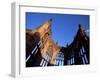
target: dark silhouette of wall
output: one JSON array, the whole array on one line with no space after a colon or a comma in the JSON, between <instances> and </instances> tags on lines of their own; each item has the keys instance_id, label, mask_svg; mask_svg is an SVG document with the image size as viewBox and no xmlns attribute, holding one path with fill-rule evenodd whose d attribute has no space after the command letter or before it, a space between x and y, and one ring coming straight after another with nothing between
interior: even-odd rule
<instances>
[{"instance_id":1,"label":"dark silhouette of wall","mask_svg":"<svg viewBox=\"0 0 100 80\"><path fill-rule=\"evenodd\" d=\"M90 62L89 58L90 60L89 55L90 57L89 52L89 38L86 34L84 30L83 30L81 25L80 24L78 25L79 27L78 31L72 43L66 47L62 47L61 50L62 53L63 51L64 55L64 65L67 65L67 60L68 60L72 57L76 58L75 59L75 63L74 64L76 65L83 64L82 59L82 57L80 57L80 50L83 46L85 50L85 51L84 55L85 53L88 61L89 62L85 64L89 64Z\"/></svg>"},{"instance_id":2,"label":"dark silhouette of wall","mask_svg":"<svg viewBox=\"0 0 100 80\"><path fill-rule=\"evenodd\" d=\"M31 56L26 63L26 66L29 67L35 66L39 66L40 62L42 58L40 51L39 45L38 44L40 40L40 34L37 32L36 31L33 35L31 32L32 31L26 33L26 60L31 54ZM36 46L38 50L36 54L34 53L32 53L32 49L33 51Z\"/></svg>"}]
</instances>

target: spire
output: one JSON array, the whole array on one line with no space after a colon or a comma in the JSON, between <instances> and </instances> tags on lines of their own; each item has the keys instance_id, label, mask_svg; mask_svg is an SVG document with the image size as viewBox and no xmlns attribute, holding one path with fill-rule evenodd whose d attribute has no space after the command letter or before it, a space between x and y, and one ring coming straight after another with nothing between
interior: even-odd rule
<instances>
[{"instance_id":1,"label":"spire","mask_svg":"<svg viewBox=\"0 0 100 80\"><path fill-rule=\"evenodd\" d=\"M52 19L49 20L52 21Z\"/></svg>"},{"instance_id":2,"label":"spire","mask_svg":"<svg viewBox=\"0 0 100 80\"><path fill-rule=\"evenodd\" d=\"M68 47L68 43L67 42L66 47Z\"/></svg>"},{"instance_id":3,"label":"spire","mask_svg":"<svg viewBox=\"0 0 100 80\"><path fill-rule=\"evenodd\" d=\"M44 29L47 29L48 27L52 27L51 26L52 19L50 19L46 21L43 25Z\"/></svg>"},{"instance_id":4,"label":"spire","mask_svg":"<svg viewBox=\"0 0 100 80\"><path fill-rule=\"evenodd\" d=\"M79 29L79 34L80 32L81 36L85 36L86 35L85 30L82 26L81 24L78 25Z\"/></svg>"},{"instance_id":5,"label":"spire","mask_svg":"<svg viewBox=\"0 0 100 80\"><path fill-rule=\"evenodd\" d=\"M52 22L51 24L52 20L53 19L48 19L50 20L45 21L43 24L36 28L41 32L44 32L48 30L51 30L51 26Z\"/></svg>"},{"instance_id":6,"label":"spire","mask_svg":"<svg viewBox=\"0 0 100 80\"><path fill-rule=\"evenodd\" d=\"M58 41L56 43L58 46Z\"/></svg>"},{"instance_id":7,"label":"spire","mask_svg":"<svg viewBox=\"0 0 100 80\"><path fill-rule=\"evenodd\" d=\"M53 19L50 19L44 22L46 23L43 24L51 24L52 20Z\"/></svg>"},{"instance_id":8,"label":"spire","mask_svg":"<svg viewBox=\"0 0 100 80\"><path fill-rule=\"evenodd\" d=\"M80 23L78 26L80 31L81 30L84 31L84 29Z\"/></svg>"},{"instance_id":9,"label":"spire","mask_svg":"<svg viewBox=\"0 0 100 80\"><path fill-rule=\"evenodd\" d=\"M52 20L53 19L50 19L45 22L46 23L47 23L51 24Z\"/></svg>"},{"instance_id":10,"label":"spire","mask_svg":"<svg viewBox=\"0 0 100 80\"><path fill-rule=\"evenodd\" d=\"M79 29L81 29L81 24L78 25Z\"/></svg>"}]
</instances>

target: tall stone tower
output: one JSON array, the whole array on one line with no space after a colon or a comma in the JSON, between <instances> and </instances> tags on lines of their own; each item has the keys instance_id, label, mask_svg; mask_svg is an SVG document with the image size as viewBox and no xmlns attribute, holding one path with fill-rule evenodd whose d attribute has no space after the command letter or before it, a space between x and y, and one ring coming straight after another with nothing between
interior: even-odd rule
<instances>
[{"instance_id":1,"label":"tall stone tower","mask_svg":"<svg viewBox=\"0 0 100 80\"><path fill-rule=\"evenodd\" d=\"M39 49L38 48L39 52L38 51L35 53L36 55L39 54L38 57L42 57L39 59L41 59L44 58L42 59L47 60L48 64L54 64L55 58L57 54L60 50L60 48L52 39L52 34L51 27L52 19L51 19L47 21L42 25L38 27L34 30L30 30L26 29L26 62L27 60L26 65L29 61L30 64L30 62L34 64L34 62L31 61L34 61L35 57L31 57L34 59L30 60L32 58L30 57L31 58L27 57L30 55L33 56L33 51L32 53L33 49L35 52L34 47L35 49L37 45ZM36 63L37 61L39 65L41 63L42 65L41 60L40 61L40 63L36 58L35 63Z\"/></svg>"}]
</instances>

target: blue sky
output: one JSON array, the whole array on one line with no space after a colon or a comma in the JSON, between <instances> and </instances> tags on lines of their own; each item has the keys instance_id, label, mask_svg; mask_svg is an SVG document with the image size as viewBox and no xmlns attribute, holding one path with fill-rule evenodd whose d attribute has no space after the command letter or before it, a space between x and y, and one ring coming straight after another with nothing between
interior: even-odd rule
<instances>
[{"instance_id":1,"label":"blue sky","mask_svg":"<svg viewBox=\"0 0 100 80\"><path fill-rule=\"evenodd\" d=\"M78 24L81 24L84 28L85 30L89 30L89 22L90 20L89 15L83 15L67 14L58 14L44 13L40 13L26 12L26 28L30 29L34 29L39 26L41 25L46 21L50 19L52 19L52 28L51 26L52 30L52 40L53 38L54 42L58 42L58 45L62 46L66 46L67 42L69 45L73 40L75 35L76 35L78 28Z\"/></svg>"}]
</instances>

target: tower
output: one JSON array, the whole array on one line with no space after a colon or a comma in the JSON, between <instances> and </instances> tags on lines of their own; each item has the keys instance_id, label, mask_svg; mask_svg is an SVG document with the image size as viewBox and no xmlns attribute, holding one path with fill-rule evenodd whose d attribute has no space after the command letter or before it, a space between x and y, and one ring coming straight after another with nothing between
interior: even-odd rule
<instances>
[{"instance_id":1,"label":"tower","mask_svg":"<svg viewBox=\"0 0 100 80\"><path fill-rule=\"evenodd\" d=\"M60 49L55 43L52 39L52 34L51 27L52 19L51 19L47 21L42 25L41 25L34 30L26 30L26 65L27 67L38 66L43 66L52 65L54 64L54 60L56 55L59 51Z\"/></svg>"}]
</instances>

